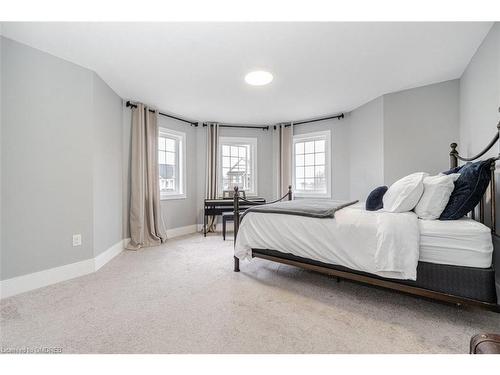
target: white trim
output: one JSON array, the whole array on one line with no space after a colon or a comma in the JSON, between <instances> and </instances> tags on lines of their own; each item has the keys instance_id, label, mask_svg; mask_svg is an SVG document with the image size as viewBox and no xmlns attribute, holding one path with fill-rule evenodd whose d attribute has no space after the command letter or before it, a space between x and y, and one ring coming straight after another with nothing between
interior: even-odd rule
<instances>
[{"instance_id":1,"label":"white trim","mask_svg":"<svg viewBox=\"0 0 500 375\"><path fill-rule=\"evenodd\" d=\"M181 194L175 194L161 193L160 201L171 200L177 200L186 199L186 195L185 193Z\"/></svg>"},{"instance_id":2,"label":"white trim","mask_svg":"<svg viewBox=\"0 0 500 375\"><path fill-rule=\"evenodd\" d=\"M94 258L89 259L45 270L0 281L0 299L4 299L19 294L51 285L95 272L101 268L124 250L125 246L130 240L129 237L118 242ZM195 224L167 230L167 238L173 238L197 232L199 226Z\"/></svg>"},{"instance_id":3,"label":"white trim","mask_svg":"<svg viewBox=\"0 0 500 375\"><path fill-rule=\"evenodd\" d=\"M169 200L186 199L186 133L174 130L164 127L159 127L159 136L174 138L176 139L178 145L178 149L176 153L177 169L176 173L177 177L178 184L178 191L172 193L164 192L160 192L160 200Z\"/></svg>"},{"instance_id":4,"label":"white trim","mask_svg":"<svg viewBox=\"0 0 500 375\"><path fill-rule=\"evenodd\" d=\"M226 232L227 235L231 234L232 236L232 232L234 231L234 223L232 222L227 222L226 227ZM222 222L220 221L221 222L217 222L216 231L211 233L222 233ZM203 224L197 224L197 232L203 232ZM227 236L226 239L228 238Z\"/></svg>"},{"instance_id":5,"label":"white trim","mask_svg":"<svg viewBox=\"0 0 500 375\"><path fill-rule=\"evenodd\" d=\"M81 261L33 273L12 278L0 281L0 299L2 299L32 290L37 289L71 279L95 272L111 260L121 252L129 239L125 239L118 242L96 257Z\"/></svg>"},{"instance_id":6,"label":"white trim","mask_svg":"<svg viewBox=\"0 0 500 375\"><path fill-rule=\"evenodd\" d=\"M307 197L312 198L331 198L332 185L331 172L332 167L331 136L331 130L326 130L324 131L312 132L308 133L293 135L292 148L292 186L294 197L301 198ZM295 144L298 142L303 142L309 140L316 140L318 137L325 138L325 163L326 193L322 193L301 191L296 188L296 184L295 175L296 171L295 152Z\"/></svg>"},{"instance_id":7,"label":"white trim","mask_svg":"<svg viewBox=\"0 0 500 375\"><path fill-rule=\"evenodd\" d=\"M92 258L86 260L58 267L4 280L0 281L0 298L3 299L15 295L50 285L67 280L85 275L95 271L95 266L94 259Z\"/></svg>"},{"instance_id":8,"label":"white trim","mask_svg":"<svg viewBox=\"0 0 500 375\"><path fill-rule=\"evenodd\" d=\"M253 190L245 192L247 197L256 196L258 195L258 141L257 137L240 137L224 136L220 136L219 138L217 154L217 167L218 193L217 191L218 196L223 196L223 186L222 167L223 163L222 156L222 148L223 144L236 145L246 144L250 145L250 151L251 169L253 181Z\"/></svg>"},{"instance_id":9,"label":"white trim","mask_svg":"<svg viewBox=\"0 0 500 375\"><path fill-rule=\"evenodd\" d=\"M98 255L94 258L95 267L95 271L99 270L102 267L123 251L127 240L121 240L109 248L105 251Z\"/></svg>"},{"instance_id":10,"label":"white trim","mask_svg":"<svg viewBox=\"0 0 500 375\"><path fill-rule=\"evenodd\" d=\"M194 225L191 225L180 227L169 229L167 229L167 239L172 238L173 238L185 235L195 233L197 232L198 227L196 224L192 224Z\"/></svg>"}]
</instances>

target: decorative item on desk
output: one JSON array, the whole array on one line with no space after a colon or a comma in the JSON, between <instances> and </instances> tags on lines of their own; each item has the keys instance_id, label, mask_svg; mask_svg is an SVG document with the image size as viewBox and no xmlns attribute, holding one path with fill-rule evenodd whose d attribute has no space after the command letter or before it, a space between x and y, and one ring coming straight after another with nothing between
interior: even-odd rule
<instances>
[{"instance_id":1,"label":"decorative item on desk","mask_svg":"<svg viewBox=\"0 0 500 375\"><path fill-rule=\"evenodd\" d=\"M234 197L234 190L224 190L223 193L223 199L233 199ZM240 190L239 192L241 197L244 199L246 199L246 195L244 190Z\"/></svg>"}]
</instances>

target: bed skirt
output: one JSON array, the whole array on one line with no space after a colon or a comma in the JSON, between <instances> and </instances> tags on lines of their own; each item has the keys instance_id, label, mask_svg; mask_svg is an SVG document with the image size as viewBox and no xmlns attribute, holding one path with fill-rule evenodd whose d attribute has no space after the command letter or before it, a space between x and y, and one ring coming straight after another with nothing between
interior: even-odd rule
<instances>
[{"instance_id":1,"label":"bed skirt","mask_svg":"<svg viewBox=\"0 0 500 375\"><path fill-rule=\"evenodd\" d=\"M353 270L349 268L338 265L329 264L273 250L252 249L252 256L257 257L261 254L307 264L331 269L366 276L372 278L429 290L474 300L493 304L497 304L497 294L495 288L495 273L493 268L478 268L419 262L417 269L417 281L384 278L369 273Z\"/></svg>"}]
</instances>

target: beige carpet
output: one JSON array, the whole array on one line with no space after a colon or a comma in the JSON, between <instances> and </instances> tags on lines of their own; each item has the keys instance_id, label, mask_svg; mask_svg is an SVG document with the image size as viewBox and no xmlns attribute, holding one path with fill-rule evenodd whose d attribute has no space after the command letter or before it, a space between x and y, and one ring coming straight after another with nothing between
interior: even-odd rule
<instances>
[{"instance_id":1,"label":"beige carpet","mask_svg":"<svg viewBox=\"0 0 500 375\"><path fill-rule=\"evenodd\" d=\"M60 347L64 353L366 353L467 353L469 337L479 331L500 331L500 314L479 310L471 310L424 300L389 291L377 289L345 281L339 283L326 276L260 260L242 263L242 273L232 273L232 241L223 242L219 235L204 237L198 234L170 240L165 246L133 252L125 251L96 273L6 299L1 302L1 344L2 348L37 347Z\"/></svg>"}]
</instances>

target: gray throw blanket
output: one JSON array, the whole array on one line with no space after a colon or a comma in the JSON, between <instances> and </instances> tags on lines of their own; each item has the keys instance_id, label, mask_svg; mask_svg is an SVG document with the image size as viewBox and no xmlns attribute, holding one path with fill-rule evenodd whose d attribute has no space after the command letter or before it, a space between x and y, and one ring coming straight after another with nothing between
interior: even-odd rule
<instances>
[{"instance_id":1,"label":"gray throw blanket","mask_svg":"<svg viewBox=\"0 0 500 375\"><path fill-rule=\"evenodd\" d=\"M334 218L335 212L341 209L354 204L358 202L358 200L352 201L326 200L316 199L297 199L299 200L285 201L274 203L254 206L246 210L245 214L250 212L267 213L283 214L303 216L317 218Z\"/></svg>"}]
</instances>

